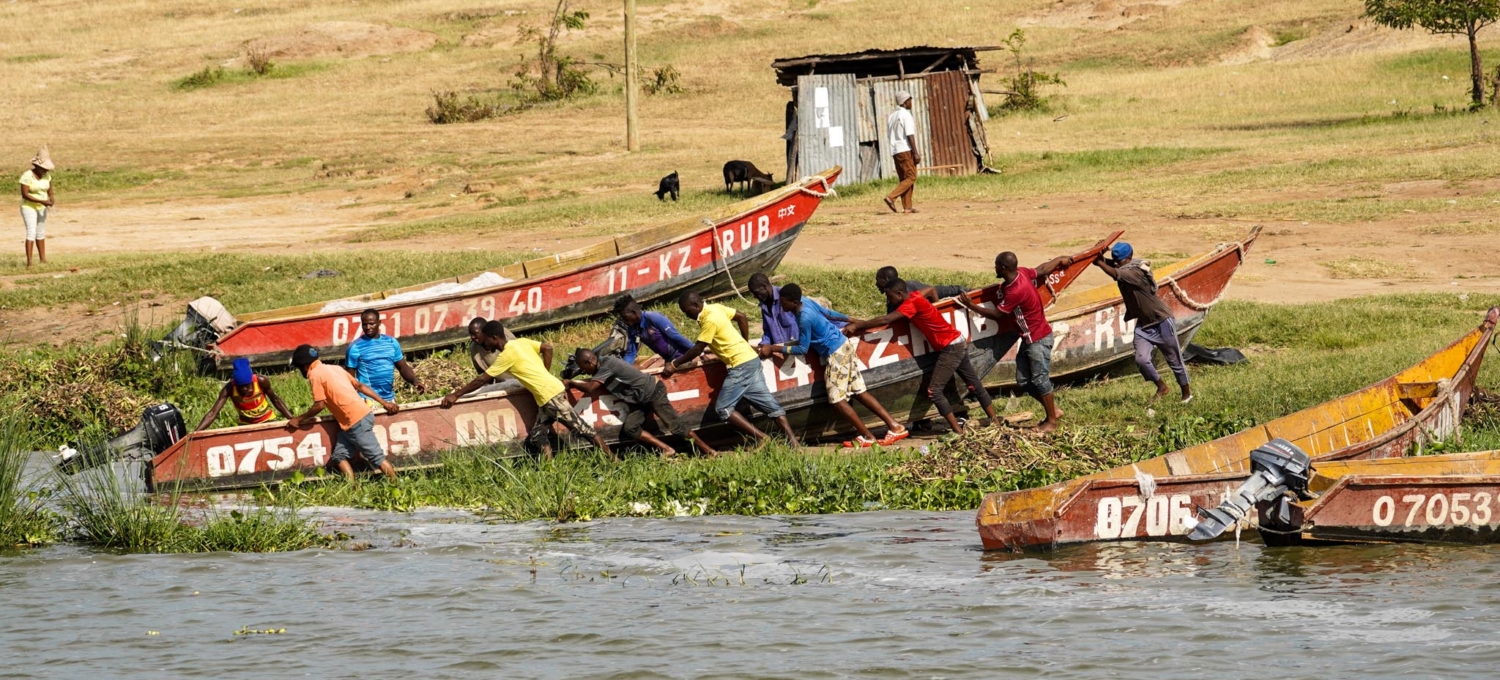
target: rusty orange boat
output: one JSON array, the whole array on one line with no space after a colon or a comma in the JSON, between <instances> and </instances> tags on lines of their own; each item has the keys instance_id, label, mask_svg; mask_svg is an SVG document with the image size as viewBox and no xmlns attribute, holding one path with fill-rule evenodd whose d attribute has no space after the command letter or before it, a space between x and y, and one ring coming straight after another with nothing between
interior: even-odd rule
<instances>
[{"instance_id":1,"label":"rusty orange boat","mask_svg":"<svg viewBox=\"0 0 1500 680\"><path fill-rule=\"evenodd\" d=\"M1412 367L1354 393L1217 440L1125 466L1045 487L989 495L983 500L976 521L985 549L1029 550L1102 540L1170 540L1184 537L1192 528L1194 507L1215 507L1249 477L1249 452L1275 439L1285 439L1309 454L1314 462L1401 457L1414 447L1453 435L1457 430L1488 344L1492 341L1500 308L1493 308L1476 329Z\"/></svg>"}]
</instances>

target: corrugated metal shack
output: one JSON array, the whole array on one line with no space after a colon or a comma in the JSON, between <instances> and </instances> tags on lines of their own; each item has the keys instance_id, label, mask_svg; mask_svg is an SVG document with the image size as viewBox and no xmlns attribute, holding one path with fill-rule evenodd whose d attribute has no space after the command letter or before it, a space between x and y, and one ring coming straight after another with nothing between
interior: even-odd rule
<instances>
[{"instance_id":1,"label":"corrugated metal shack","mask_svg":"<svg viewBox=\"0 0 1500 680\"><path fill-rule=\"evenodd\" d=\"M916 47L894 50L870 50L852 54L812 55L773 61L779 83L791 88L791 100L786 107L787 177L789 181L839 164L845 169L836 184L863 182L896 175L886 132L886 119L895 108L895 93L904 90L913 95L913 113L919 129L917 140L922 159L918 174L962 175L986 171L988 147L983 124L988 118L979 89L980 70L976 53L1000 49L996 47Z\"/></svg>"}]
</instances>

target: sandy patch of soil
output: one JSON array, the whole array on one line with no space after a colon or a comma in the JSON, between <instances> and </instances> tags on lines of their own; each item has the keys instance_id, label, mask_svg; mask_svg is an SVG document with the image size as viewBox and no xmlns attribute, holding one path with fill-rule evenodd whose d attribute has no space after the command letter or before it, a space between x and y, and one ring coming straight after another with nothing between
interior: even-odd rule
<instances>
[{"instance_id":1,"label":"sandy patch of soil","mask_svg":"<svg viewBox=\"0 0 1500 680\"><path fill-rule=\"evenodd\" d=\"M439 37L434 34L417 30L370 23L336 21L310 24L296 31L265 37L252 41L252 45L263 50L272 58L291 59L325 56L355 57L424 51L436 45ZM243 61L241 56L235 63Z\"/></svg>"},{"instance_id":2,"label":"sandy patch of soil","mask_svg":"<svg viewBox=\"0 0 1500 680\"><path fill-rule=\"evenodd\" d=\"M1017 25L1023 28L1036 27L1109 31L1118 29L1128 24L1166 12L1175 7L1184 4L1188 0L1155 0L1144 2L1137 2L1129 0L1085 0L1081 2L1069 2L1060 0L1053 7L1019 19Z\"/></svg>"}]
</instances>

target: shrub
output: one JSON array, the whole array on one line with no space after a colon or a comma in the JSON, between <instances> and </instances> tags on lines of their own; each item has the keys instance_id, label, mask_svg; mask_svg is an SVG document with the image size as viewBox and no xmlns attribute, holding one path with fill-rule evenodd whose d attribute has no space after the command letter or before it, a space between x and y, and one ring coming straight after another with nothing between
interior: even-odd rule
<instances>
[{"instance_id":1,"label":"shrub","mask_svg":"<svg viewBox=\"0 0 1500 680\"><path fill-rule=\"evenodd\" d=\"M227 73L222 67L214 66L206 66L202 70L180 79L174 83L174 87L179 90L195 90L213 86L221 82L227 77Z\"/></svg>"},{"instance_id":2,"label":"shrub","mask_svg":"<svg viewBox=\"0 0 1500 680\"><path fill-rule=\"evenodd\" d=\"M643 88L648 95L663 95L680 94L686 91L680 83L680 74L672 65L667 65L654 70L651 77L644 83Z\"/></svg>"},{"instance_id":3,"label":"shrub","mask_svg":"<svg viewBox=\"0 0 1500 680\"><path fill-rule=\"evenodd\" d=\"M1003 111L1029 111L1046 110L1048 106L1048 99L1042 92L1042 88L1049 85L1067 86L1059 74L1039 72L1033 69L1030 63L1022 57L1026 40L1023 30L1017 29L1002 43L1013 57L1016 71L1014 75L1004 80L1007 100L998 108Z\"/></svg>"},{"instance_id":4,"label":"shrub","mask_svg":"<svg viewBox=\"0 0 1500 680\"><path fill-rule=\"evenodd\" d=\"M250 71L259 76L269 75L275 67L269 53L263 45L250 41L244 44L244 50L247 65Z\"/></svg>"},{"instance_id":5,"label":"shrub","mask_svg":"<svg viewBox=\"0 0 1500 680\"><path fill-rule=\"evenodd\" d=\"M456 91L433 91L434 104L426 110L427 117L433 124L446 124L464 122L471 122L498 117L521 110L522 107L506 106L497 102L487 102L472 94L463 94Z\"/></svg>"}]
</instances>

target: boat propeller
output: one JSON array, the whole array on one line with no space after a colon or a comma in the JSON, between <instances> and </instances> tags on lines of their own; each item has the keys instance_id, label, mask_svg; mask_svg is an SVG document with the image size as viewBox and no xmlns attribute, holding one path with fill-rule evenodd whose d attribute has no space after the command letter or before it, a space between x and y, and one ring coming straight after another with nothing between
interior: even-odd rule
<instances>
[{"instance_id":1,"label":"boat propeller","mask_svg":"<svg viewBox=\"0 0 1500 680\"><path fill-rule=\"evenodd\" d=\"M1250 452L1252 475L1215 509L1198 508L1200 519L1188 536L1189 540L1200 541L1216 538L1238 523L1259 503L1280 500L1280 505L1267 512L1267 518L1290 522L1288 494L1304 500L1316 497L1308 491L1311 460L1309 456L1286 439L1277 438Z\"/></svg>"}]
</instances>

